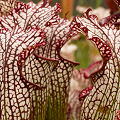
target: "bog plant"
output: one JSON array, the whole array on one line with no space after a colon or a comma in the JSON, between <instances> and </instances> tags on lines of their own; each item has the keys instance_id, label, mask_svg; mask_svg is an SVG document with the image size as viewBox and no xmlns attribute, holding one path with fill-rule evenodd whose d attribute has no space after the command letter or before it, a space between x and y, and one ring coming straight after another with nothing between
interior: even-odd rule
<instances>
[{"instance_id":1,"label":"bog plant","mask_svg":"<svg viewBox=\"0 0 120 120\"><path fill-rule=\"evenodd\" d=\"M69 84L73 69L78 63L73 62L63 58L60 54L60 51L62 47L70 38L79 33L83 32L89 40L95 44L98 49L103 60L102 67L95 72L90 75L84 74L85 77L91 77L94 84L83 90L79 94L79 100L82 104L80 108L80 114L78 120L113 120L118 118L120 106L120 38L120 30L118 30L114 24L117 19L115 16L108 19L108 21L101 26L98 22L96 15L90 15L90 8L85 12L82 17L77 16L70 22L65 18L61 18L58 14L61 10L60 4L56 3L55 7L51 7L48 1L44 0L36 5L32 2L27 3L12 1L15 2L15 6L8 10L6 14L1 13L0 22L0 82L1 80L0 89L1 87L0 96L0 119L3 120L61 120L70 119L66 116L68 104ZM118 0L116 4L120 4Z\"/></svg>"}]
</instances>

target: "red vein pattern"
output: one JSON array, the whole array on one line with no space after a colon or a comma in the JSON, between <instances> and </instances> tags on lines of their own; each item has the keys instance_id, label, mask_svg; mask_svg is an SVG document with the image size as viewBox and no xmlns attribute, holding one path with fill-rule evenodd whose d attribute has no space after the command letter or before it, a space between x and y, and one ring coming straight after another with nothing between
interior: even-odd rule
<instances>
[{"instance_id":1,"label":"red vein pattern","mask_svg":"<svg viewBox=\"0 0 120 120\"><path fill-rule=\"evenodd\" d=\"M120 31L116 29L114 25L110 23L107 23L103 25L105 26L101 26L98 24L97 17L94 15L90 15L90 9L88 9L83 15L82 17L78 17L78 16L73 20L76 22L78 22L74 25L77 29L78 27L78 31L81 31L86 35L87 39L91 40L96 46L98 49L103 59L103 65L101 69L95 73L91 75L93 79L94 83L93 89L92 89L90 93L86 98L83 103L81 110L80 120L106 120L104 119L110 120L114 120L117 112L119 110L120 98L120 72L120 41L119 37L120 35Z\"/></svg>"},{"instance_id":2,"label":"red vein pattern","mask_svg":"<svg viewBox=\"0 0 120 120\"><path fill-rule=\"evenodd\" d=\"M90 93L93 87L91 83L93 83L92 81L90 84L90 77L93 73L97 72L101 69L102 65L102 61L98 61L92 64L87 68L83 69L82 67L80 70L74 70L73 72L72 79L77 81L78 82L78 86L73 86L74 89L72 90L70 89L69 97L68 101L69 107L68 105L67 117L68 119L71 118L74 120L79 120L80 116L81 110L82 105L85 99ZM83 88L83 90L79 90L81 89ZM72 86L72 81L71 84Z\"/></svg>"},{"instance_id":3,"label":"red vein pattern","mask_svg":"<svg viewBox=\"0 0 120 120\"><path fill-rule=\"evenodd\" d=\"M0 18L0 82L1 80L0 103L1 108L0 113L0 119L3 120L47 120L48 115L51 120L56 120L61 118L61 120L65 119L66 110L67 106L67 101L69 89L69 82L73 68L77 63L72 62L65 59L60 56L60 50L63 45L68 41L71 36L76 34L77 32L73 27L72 23L65 19L61 19L57 13L61 11L59 3L52 7L44 1L35 5L32 1L27 4L21 2L17 2L14 10L10 12L9 16L4 16ZM54 114L56 114L57 118L54 117Z\"/></svg>"},{"instance_id":4,"label":"red vein pattern","mask_svg":"<svg viewBox=\"0 0 120 120\"><path fill-rule=\"evenodd\" d=\"M120 0L113 0L116 4L120 7Z\"/></svg>"}]
</instances>

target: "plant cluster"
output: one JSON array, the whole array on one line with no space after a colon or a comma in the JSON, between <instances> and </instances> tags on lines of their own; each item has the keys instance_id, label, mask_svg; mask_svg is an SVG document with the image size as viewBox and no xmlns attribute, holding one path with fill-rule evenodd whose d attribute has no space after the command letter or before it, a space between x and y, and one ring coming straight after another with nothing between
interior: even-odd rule
<instances>
[{"instance_id":1,"label":"plant cluster","mask_svg":"<svg viewBox=\"0 0 120 120\"><path fill-rule=\"evenodd\" d=\"M119 14L117 14L104 18L100 24L98 21L96 15L90 14L91 9L88 9L81 17L77 16L73 18L71 22L65 18L62 18L57 14L61 12L61 8L60 4L56 3L56 5L52 7L50 5L50 1L44 0L35 5L33 2L26 3L20 2L13 0L9 0L0 2L0 6L2 2L2 6L0 8L0 76L0 108L0 119L3 120L59 120L72 119L71 117L72 111L80 113L78 114L74 114L74 120L119 120L120 118L120 38L120 30L118 29L119 21ZM82 73L85 79L92 78L91 84L92 85L81 91L76 91L69 95L70 86L70 82L73 70L75 66L80 64L66 59L61 56L60 51L64 44L72 37L82 32L86 37L89 40L97 47L102 58L102 61L99 61L91 65L86 69ZM12 4L7 8L3 5L8 3ZM120 4L119 0L115 0L115 1L119 6ZM69 98L70 104L68 104L68 96ZM77 101L77 104L74 103Z\"/></svg>"}]
</instances>

